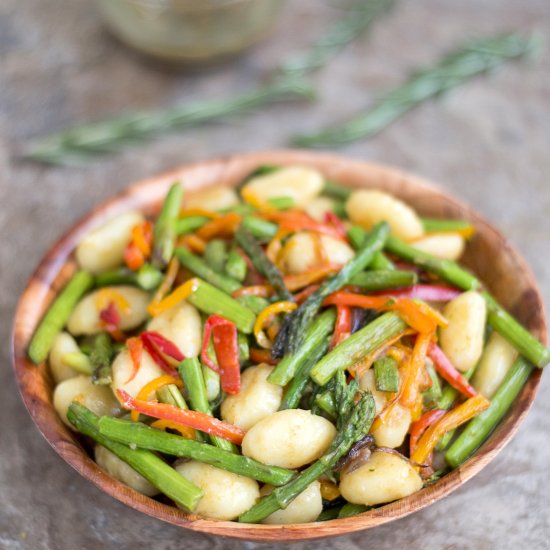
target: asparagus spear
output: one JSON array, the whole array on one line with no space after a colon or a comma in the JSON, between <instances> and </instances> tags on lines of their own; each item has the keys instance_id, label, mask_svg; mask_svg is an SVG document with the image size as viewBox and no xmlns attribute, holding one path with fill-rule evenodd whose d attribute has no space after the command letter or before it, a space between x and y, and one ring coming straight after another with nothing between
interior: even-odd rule
<instances>
[{"instance_id":1,"label":"asparagus spear","mask_svg":"<svg viewBox=\"0 0 550 550\"><path fill-rule=\"evenodd\" d=\"M379 270L390 271L395 269L394 265L383 252L379 251L375 253L375 254L369 266L370 269L375 270ZM352 245L356 250L360 248L368 234L366 230L358 226L353 226L348 231L348 237Z\"/></svg>"},{"instance_id":2,"label":"asparagus spear","mask_svg":"<svg viewBox=\"0 0 550 550\"><path fill-rule=\"evenodd\" d=\"M209 218L205 216L190 216L177 220L176 225L176 232L178 236L186 234L191 233L200 228L208 222Z\"/></svg>"},{"instance_id":3,"label":"asparagus spear","mask_svg":"<svg viewBox=\"0 0 550 550\"><path fill-rule=\"evenodd\" d=\"M252 333L255 317L254 312L239 301L235 300L222 291L208 283L200 279L196 279L193 291L186 299L193 305L201 311L210 315L214 314L219 315L235 323L239 331L249 334Z\"/></svg>"},{"instance_id":4,"label":"asparagus spear","mask_svg":"<svg viewBox=\"0 0 550 550\"><path fill-rule=\"evenodd\" d=\"M201 365L196 358L189 358L182 361L178 368L180 375L183 380L189 396L190 405L193 410L212 416L212 412L207 397L206 389ZM226 440L217 436L209 436L214 445L229 452L235 452L235 448L233 444Z\"/></svg>"},{"instance_id":5,"label":"asparagus spear","mask_svg":"<svg viewBox=\"0 0 550 550\"><path fill-rule=\"evenodd\" d=\"M285 485L274 489L272 493L264 497L250 509L239 517L239 522L248 523L256 523L279 509L285 508L314 481L334 467L340 458L348 453L351 447L359 440L367 434L375 415L374 399L370 393L364 393L356 404L350 404L339 422L339 430L328 451L318 460L304 470L295 478Z\"/></svg>"},{"instance_id":6,"label":"asparagus spear","mask_svg":"<svg viewBox=\"0 0 550 550\"><path fill-rule=\"evenodd\" d=\"M374 364L375 386L378 391L391 392L397 392L399 388L399 377L398 366L396 360L388 356L385 356L375 361Z\"/></svg>"},{"instance_id":7,"label":"asparagus spear","mask_svg":"<svg viewBox=\"0 0 550 550\"><path fill-rule=\"evenodd\" d=\"M306 330L321 306L323 299L350 282L352 278L366 268L372 260L375 253L383 247L389 232L389 226L385 221L376 225L364 241L362 246L357 252L355 256L344 265L340 271L323 282L320 287L303 302L300 306L288 316L287 327L286 331L281 330L277 336L274 348L282 348L288 353L292 354L296 353ZM279 338L283 339L287 338L285 346L280 345Z\"/></svg>"},{"instance_id":8,"label":"asparagus spear","mask_svg":"<svg viewBox=\"0 0 550 550\"><path fill-rule=\"evenodd\" d=\"M94 281L96 287L100 287L118 285L132 285L137 286L145 290L149 291L157 288L162 281L164 276L162 272L150 264L146 263L136 272L126 268L121 268L96 275Z\"/></svg>"},{"instance_id":9,"label":"asparagus spear","mask_svg":"<svg viewBox=\"0 0 550 550\"><path fill-rule=\"evenodd\" d=\"M277 224L252 216L248 216L243 219L242 225L252 236L261 241L267 241L274 237L277 232L278 228Z\"/></svg>"},{"instance_id":10,"label":"asparagus spear","mask_svg":"<svg viewBox=\"0 0 550 550\"><path fill-rule=\"evenodd\" d=\"M202 259L183 247L179 247L175 249L175 254L181 265L199 277L228 294L230 294L242 287L238 280L236 280L222 273L219 273L214 270Z\"/></svg>"},{"instance_id":11,"label":"asparagus spear","mask_svg":"<svg viewBox=\"0 0 550 550\"><path fill-rule=\"evenodd\" d=\"M28 350L28 354L31 359L36 365L46 360L57 334L61 331L67 322L74 308L82 296L92 287L93 281L92 275L84 271L79 271L72 278L59 294L45 314L33 336Z\"/></svg>"},{"instance_id":12,"label":"asparagus spear","mask_svg":"<svg viewBox=\"0 0 550 550\"><path fill-rule=\"evenodd\" d=\"M153 238L153 261L156 266L161 268L166 266L172 257L174 251L177 234L176 226L183 197L183 188L179 182L175 182L170 188L166 196L160 213L154 225Z\"/></svg>"},{"instance_id":13,"label":"asparagus spear","mask_svg":"<svg viewBox=\"0 0 550 550\"><path fill-rule=\"evenodd\" d=\"M310 372L312 368L317 362L326 352L328 348L328 341L323 342L312 349L311 354L307 354L306 358L299 367L296 373L286 388L279 410L290 409L297 408L304 391L308 384L310 379Z\"/></svg>"},{"instance_id":14,"label":"asparagus spear","mask_svg":"<svg viewBox=\"0 0 550 550\"><path fill-rule=\"evenodd\" d=\"M286 301L294 301L294 297L286 287L282 275L276 266L272 264L259 244L249 231L241 225L235 235L236 241L248 256L257 270L266 277L275 290L279 298Z\"/></svg>"},{"instance_id":15,"label":"asparagus spear","mask_svg":"<svg viewBox=\"0 0 550 550\"><path fill-rule=\"evenodd\" d=\"M254 460L213 446L209 444L201 443L176 435L160 431L140 423L108 417L104 417L99 420L100 432L108 438L126 445L135 445L139 448L163 453L168 455L188 458L212 465L225 470L276 486L284 485L294 476L294 472L287 469L263 464Z\"/></svg>"},{"instance_id":16,"label":"asparagus spear","mask_svg":"<svg viewBox=\"0 0 550 550\"><path fill-rule=\"evenodd\" d=\"M500 306L496 300L487 292L481 292L488 306L488 323L515 347L522 355L540 369L550 362L550 351ZM416 249L391 235L386 241L386 249L393 254L428 271L436 274L448 282L464 290L481 289L481 283L476 277L462 268L455 262L448 260L443 260L429 254Z\"/></svg>"},{"instance_id":17,"label":"asparagus spear","mask_svg":"<svg viewBox=\"0 0 550 550\"><path fill-rule=\"evenodd\" d=\"M314 321L308 328L305 335L303 343L294 355L286 355L270 374L268 380L270 383L284 386L293 378L296 373L308 360L323 343L329 335L333 331L336 313L334 308L330 308L319 316Z\"/></svg>"},{"instance_id":18,"label":"asparagus spear","mask_svg":"<svg viewBox=\"0 0 550 550\"><path fill-rule=\"evenodd\" d=\"M85 407L77 402L73 402L69 407L67 414L69 420L79 432L90 437L109 450L139 473L164 494L174 501L178 505L183 507L190 511L194 510L202 496L202 490L182 476L152 452L140 449L134 450L123 444L113 441L99 431L99 418Z\"/></svg>"},{"instance_id":19,"label":"asparagus spear","mask_svg":"<svg viewBox=\"0 0 550 550\"><path fill-rule=\"evenodd\" d=\"M528 379L535 367L520 356L514 363L493 397L490 406L467 424L464 429L445 454L445 459L451 467L456 468L466 460L485 440L505 415Z\"/></svg>"},{"instance_id":20,"label":"asparagus spear","mask_svg":"<svg viewBox=\"0 0 550 550\"><path fill-rule=\"evenodd\" d=\"M225 271L228 275L241 282L245 280L247 273L247 263L234 245L229 251L225 265Z\"/></svg>"},{"instance_id":21,"label":"asparagus spear","mask_svg":"<svg viewBox=\"0 0 550 550\"><path fill-rule=\"evenodd\" d=\"M352 119L335 127L314 134L299 136L293 142L299 146L314 147L339 146L363 138L375 135L403 115L428 99L434 98L478 75L489 71L510 60L525 56L533 52L538 44L533 37L525 37L516 33L502 33L469 42L442 58L436 66L417 71L402 84L391 90L368 110Z\"/></svg>"},{"instance_id":22,"label":"asparagus spear","mask_svg":"<svg viewBox=\"0 0 550 550\"><path fill-rule=\"evenodd\" d=\"M376 319L349 337L321 359L311 371L311 378L321 386L325 385L338 371L342 371L377 349L388 340L395 336L406 328L406 324L395 312L387 312Z\"/></svg>"},{"instance_id":23,"label":"asparagus spear","mask_svg":"<svg viewBox=\"0 0 550 550\"><path fill-rule=\"evenodd\" d=\"M367 511L373 508L365 505L349 503L344 504L338 513L337 518L340 519L354 516Z\"/></svg>"},{"instance_id":24,"label":"asparagus spear","mask_svg":"<svg viewBox=\"0 0 550 550\"><path fill-rule=\"evenodd\" d=\"M423 227L426 232L467 232L473 234L474 228L471 223L467 220L447 219L443 219L421 218L421 220Z\"/></svg>"},{"instance_id":25,"label":"asparagus spear","mask_svg":"<svg viewBox=\"0 0 550 550\"><path fill-rule=\"evenodd\" d=\"M187 405L183 396L178 388L175 384L169 384L164 386L163 386L156 391L159 402L169 404L185 410L189 409Z\"/></svg>"},{"instance_id":26,"label":"asparagus spear","mask_svg":"<svg viewBox=\"0 0 550 550\"><path fill-rule=\"evenodd\" d=\"M204 253L204 260L212 269L218 273L224 273L228 252L226 243L221 239L212 239L207 244Z\"/></svg>"},{"instance_id":27,"label":"asparagus spear","mask_svg":"<svg viewBox=\"0 0 550 550\"><path fill-rule=\"evenodd\" d=\"M113 356L115 352L111 337L106 333L100 333L95 338L90 355L90 362L93 368L92 380L94 384L103 385L107 385L111 384L112 380L111 364Z\"/></svg>"},{"instance_id":28,"label":"asparagus spear","mask_svg":"<svg viewBox=\"0 0 550 550\"><path fill-rule=\"evenodd\" d=\"M315 405L325 413L332 419L337 417L337 413L334 405L334 401L333 396L331 391L326 391L315 396Z\"/></svg>"},{"instance_id":29,"label":"asparagus spear","mask_svg":"<svg viewBox=\"0 0 550 550\"><path fill-rule=\"evenodd\" d=\"M359 273L350 280L350 284L361 287L368 291L374 291L411 286L415 284L418 280L417 274L411 271L391 270L378 270L374 271L367 271Z\"/></svg>"},{"instance_id":30,"label":"asparagus spear","mask_svg":"<svg viewBox=\"0 0 550 550\"><path fill-rule=\"evenodd\" d=\"M258 314L271 304L267 299L258 296L250 295L242 295L235 300L240 304L253 312L253 313Z\"/></svg>"}]
</instances>

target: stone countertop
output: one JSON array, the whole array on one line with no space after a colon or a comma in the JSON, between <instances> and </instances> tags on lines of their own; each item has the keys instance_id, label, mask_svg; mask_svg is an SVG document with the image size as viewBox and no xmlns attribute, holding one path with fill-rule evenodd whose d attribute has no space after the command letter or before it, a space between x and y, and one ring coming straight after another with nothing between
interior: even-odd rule
<instances>
[{"instance_id":1,"label":"stone countertop","mask_svg":"<svg viewBox=\"0 0 550 550\"><path fill-rule=\"evenodd\" d=\"M266 76L279 59L309 43L338 12L337 1L291 0L272 35L249 53L228 64L199 72L169 70L144 60L115 41L104 30L91 2L84 0L2 0L0 12L0 324L2 369L0 373L0 496L0 547L8 549L138 548L267 548L266 544L238 543L184 531L133 511L98 490L60 460L37 431L19 398L10 367L8 339L17 298L39 258L59 235L91 207L134 180L180 164L223 154L285 146L289 136L339 120L368 104L380 91L398 82L409 69L431 61L468 35L489 33L502 29L535 29L550 34L550 7L547 0L444 2L440 0L404 1L369 34L356 41L314 77L320 91L320 101L313 105L294 104L271 107L236 120L172 134L78 168L49 167L18 160L16 152L33 137L126 109L145 109L208 97L222 97L244 89ZM345 147L341 154L392 164L431 178L493 220L528 259L541 285L546 304L550 303L550 269L547 240L550 229L550 57L546 54L535 63L511 63L492 76L480 77L439 101L426 104L375 138ZM317 544L332 548L427 549L549 548L550 534L550 443L549 377L545 377L537 401L515 439L483 472L449 497L416 514L374 530ZM297 549L309 547L306 542L293 545Z\"/></svg>"}]
</instances>

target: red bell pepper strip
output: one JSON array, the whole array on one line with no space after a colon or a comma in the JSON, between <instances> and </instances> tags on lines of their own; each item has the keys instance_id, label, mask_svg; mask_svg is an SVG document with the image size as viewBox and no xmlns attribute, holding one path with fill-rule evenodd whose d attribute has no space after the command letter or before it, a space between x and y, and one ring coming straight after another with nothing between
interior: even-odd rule
<instances>
[{"instance_id":1,"label":"red bell pepper strip","mask_svg":"<svg viewBox=\"0 0 550 550\"><path fill-rule=\"evenodd\" d=\"M418 299L426 301L438 301L442 302L449 301L459 296L463 292L451 287L440 285L417 284L408 288L402 289L378 291L372 294L376 296L389 296L397 298L401 298Z\"/></svg>"},{"instance_id":2,"label":"red bell pepper strip","mask_svg":"<svg viewBox=\"0 0 550 550\"><path fill-rule=\"evenodd\" d=\"M324 215L324 219L325 223L333 226L340 234L342 238L347 238L347 232L345 227L342 221L335 213L331 211L327 211Z\"/></svg>"},{"instance_id":3,"label":"red bell pepper strip","mask_svg":"<svg viewBox=\"0 0 550 550\"><path fill-rule=\"evenodd\" d=\"M443 409L434 409L423 414L420 419L412 423L410 429L410 455L412 455L416 449L418 441L426 429L437 421L446 414L447 410Z\"/></svg>"},{"instance_id":4,"label":"red bell pepper strip","mask_svg":"<svg viewBox=\"0 0 550 550\"><path fill-rule=\"evenodd\" d=\"M115 303L114 301L110 301L108 305L103 309L99 313L99 317L103 324L104 324L107 331L118 330L121 319Z\"/></svg>"},{"instance_id":5,"label":"red bell pepper strip","mask_svg":"<svg viewBox=\"0 0 550 550\"><path fill-rule=\"evenodd\" d=\"M157 365L165 372L175 377L179 376L176 369L170 364L166 357L178 362L182 361L185 357L183 353L171 342L158 333L150 331L141 333L140 338L144 347Z\"/></svg>"},{"instance_id":6,"label":"red bell pepper strip","mask_svg":"<svg viewBox=\"0 0 550 550\"><path fill-rule=\"evenodd\" d=\"M329 350L335 347L351 334L351 323L352 319L351 312L351 307L337 305L337 315L334 332L330 343Z\"/></svg>"},{"instance_id":7,"label":"red bell pepper strip","mask_svg":"<svg viewBox=\"0 0 550 550\"><path fill-rule=\"evenodd\" d=\"M212 330L212 335L215 352L221 372L221 386L223 391L229 394L237 394L240 390L240 368L237 329L234 323L228 321L223 324L215 325Z\"/></svg>"},{"instance_id":8,"label":"red bell pepper strip","mask_svg":"<svg viewBox=\"0 0 550 550\"><path fill-rule=\"evenodd\" d=\"M477 394L476 390L472 387L466 379L454 366L438 345L432 342L428 350L427 354L433 362L435 368L439 375L449 383L454 388L461 393L469 397L473 397Z\"/></svg>"},{"instance_id":9,"label":"red bell pepper strip","mask_svg":"<svg viewBox=\"0 0 550 550\"><path fill-rule=\"evenodd\" d=\"M172 405L149 401L137 400L123 390L119 389L117 395L121 403L125 408L136 411L145 415L160 419L169 420L227 440L240 445L245 433L242 429L234 425L219 420L206 414L195 411L181 409Z\"/></svg>"},{"instance_id":10,"label":"red bell pepper strip","mask_svg":"<svg viewBox=\"0 0 550 550\"><path fill-rule=\"evenodd\" d=\"M143 349L143 343L141 339L133 337L126 340L126 345L132 362L133 368L132 372L129 377L125 384L131 382L135 377L140 368L141 364Z\"/></svg>"},{"instance_id":11,"label":"red bell pepper strip","mask_svg":"<svg viewBox=\"0 0 550 550\"><path fill-rule=\"evenodd\" d=\"M218 315L211 315L207 320L204 327L203 341L201 348L201 359L204 364L216 372L220 373L221 388L227 393L232 394L238 394L240 390L240 368L237 329L234 323ZM211 335L218 364L213 361L208 352L208 347Z\"/></svg>"}]
</instances>

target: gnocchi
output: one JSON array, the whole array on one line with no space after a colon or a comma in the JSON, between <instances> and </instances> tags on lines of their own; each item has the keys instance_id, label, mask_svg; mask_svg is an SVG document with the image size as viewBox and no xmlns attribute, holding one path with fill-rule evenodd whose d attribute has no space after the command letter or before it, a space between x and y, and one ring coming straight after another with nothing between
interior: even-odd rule
<instances>
[{"instance_id":1,"label":"gnocchi","mask_svg":"<svg viewBox=\"0 0 550 550\"><path fill-rule=\"evenodd\" d=\"M265 524L291 524L306 523L315 521L321 512L323 508L321 492L321 485L319 481L315 481L309 485L285 508L271 514L261 521ZM266 485L260 491L260 496L266 496L272 492L273 487Z\"/></svg>"}]
</instances>

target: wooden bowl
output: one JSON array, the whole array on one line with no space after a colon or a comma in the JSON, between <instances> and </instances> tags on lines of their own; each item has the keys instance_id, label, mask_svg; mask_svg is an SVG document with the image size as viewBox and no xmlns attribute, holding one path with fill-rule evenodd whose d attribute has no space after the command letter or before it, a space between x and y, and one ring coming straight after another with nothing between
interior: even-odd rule
<instances>
[{"instance_id":1,"label":"wooden bowl","mask_svg":"<svg viewBox=\"0 0 550 550\"><path fill-rule=\"evenodd\" d=\"M417 511L444 497L459 487L487 465L510 440L525 417L534 400L542 372L536 369L505 418L488 440L472 458L434 484L408 497L354 517L317 523L278 526L274 525L254 525L204 519L147 497L127 487L103 472L89 456L80 439L61 422L52 405L53 382L45 365L34 366L27 358L26 350L35 328L54 297L77 269L72 252L83 235L117 214L137 208L150 213L156 210L170 184L179 179L189 191L217 184L234 186L259 165L266 164L283 165L302 164L317 168L329 179L351 187L373 187L385 190L403 199L423 215L433 217L466 218L475 224L478 232L468 246L463 260L486 284L500 302L540 339L546 342L546 324L541 295L531 272L523 259L497 230L473 210L422 179L389 167L346 159L331 155L297 151L277 151L247 154L188 165L134 184L117 196L100 205L65 234L47 253L31 278L19 302L14 324L12 350L15 374L23 400L36 425L50 444L64 460L103 491L135 509L167 522L196 531L250 540L298 540L334 536L374 527Z\"/></svg>"}]
</instances>

